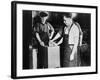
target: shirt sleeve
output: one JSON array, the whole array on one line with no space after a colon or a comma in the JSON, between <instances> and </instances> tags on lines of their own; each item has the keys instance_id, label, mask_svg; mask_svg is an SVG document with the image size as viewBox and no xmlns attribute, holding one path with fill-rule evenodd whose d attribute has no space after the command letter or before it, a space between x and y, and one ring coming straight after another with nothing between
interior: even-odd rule
<instances>
[{"instance_id":1,"label":"shirt sleeve","mask_svg":"<svg viewBox=\"0 0 100 80\"><path fill-rule=\"evenodd\" d=\"M78 43L79 39L79 30L77 26L74 27L73 35L74 43Z\"/></svg>"},{"instance_id":2,"label":"shirt sleeve","mask_svg":"<svg viewBox=\"0 0 100 80\"><path fill-rule=\"evenodd\" d=\"M82 45L83 33L81 28L79 24L79 23L76 22L77 27L78 25L79 33L79 46L81 46Z\"/></svg>"},{"instance_id":3,"label":"shirt sleeve","mask_svg":"<svg viewBox=\"0 0 100 80\"><path fill-rule=\"evenodd\" d=\"M37 23L34 27L34 31L35 33L39 33L40 31L39 23Z\"/></svg>"}]
</instances>

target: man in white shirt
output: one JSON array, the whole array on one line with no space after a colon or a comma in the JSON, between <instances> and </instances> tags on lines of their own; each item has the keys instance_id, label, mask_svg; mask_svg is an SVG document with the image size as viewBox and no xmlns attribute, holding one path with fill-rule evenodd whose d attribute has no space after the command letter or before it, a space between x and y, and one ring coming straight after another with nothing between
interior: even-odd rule
<instances>
[{"instance_id":1,"label":"man in white shirt","mask_svg":"<svg viewBox=\"0 0 100 80\"><path fill-rule=\"evenodd\" d=\"M81 37L82 33L81 29L78 23L74 22L72 17L72 13L67 13L63 16L64 24L66 25L54 38L50 41L53 41L59 38L59 37L63 37L61 39L57 44L58 45L62 43L63 43L63 61L62 61L63 63L63 67L68 67L79 66L80 64L80 60L78 51L78 47L80 44L81 41L82 43L82 35Z\"/></svg>"}]
</instances>

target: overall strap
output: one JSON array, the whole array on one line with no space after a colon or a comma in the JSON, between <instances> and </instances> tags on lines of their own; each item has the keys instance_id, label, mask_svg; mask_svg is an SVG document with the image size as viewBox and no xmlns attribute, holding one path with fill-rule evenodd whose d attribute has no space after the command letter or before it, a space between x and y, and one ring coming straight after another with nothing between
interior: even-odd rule
<instances>
[{"instance_id":1,"label":"overall strap","mask_svg":"<svg viewBox=\"0 0 100 80\"><path fill-rule=\"evenodd\" d=\"M83 37L83 33L80 26L76 21L75 24L78 28L79 30L79 39L78 43L79 41L78 45L80 46L80 42L81 36L80 38L81 34Z\"/></svg>"},{"instance_id":2,"label":"overall strap","mask_svg":"<svg viewBox=\"0 0 100 80\"><path fill-rule=\"evenodd\" d=\"M74 23L72 23L68 31L68 36L69 34L69 33Z\"/></svg>"},{"instance_id":3,"label":"overall strap","mask_svg":"<svg viewBox=\"0 0 100 80\"><path fill-rule=\"evenodd\" d=\"M79 30L79 34L82 35L82 31L80 25L76 22L75 21L75 26L76 24Z\"/></svg>"}]
</instances>

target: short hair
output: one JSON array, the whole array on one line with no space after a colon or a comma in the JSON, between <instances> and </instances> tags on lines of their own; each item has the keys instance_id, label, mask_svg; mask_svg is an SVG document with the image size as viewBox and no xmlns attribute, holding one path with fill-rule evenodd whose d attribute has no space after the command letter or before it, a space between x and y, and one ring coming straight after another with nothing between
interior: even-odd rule
<instances>
[{"instance_id":1,"label":"short hair","mask_svg":"<svg viewBox=\"0 0 100 80\"><path fill-rule=\"evenodd\" d=\"M72 18L72 13L65 13L62 15L68 18Z\"/></svg>"}]
</instances>

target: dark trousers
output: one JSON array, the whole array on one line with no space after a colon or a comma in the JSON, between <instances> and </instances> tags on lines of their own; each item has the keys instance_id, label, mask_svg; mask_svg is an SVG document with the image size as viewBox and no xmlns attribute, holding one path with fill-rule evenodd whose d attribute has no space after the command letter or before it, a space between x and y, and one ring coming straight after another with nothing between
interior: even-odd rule
<instances>
[{"instance_id":1,"label":"dark trousers","mask_svg":"<svg viewBox=\"0 0 100 80\"><path fill-rule=\"evenodd\" d=\"M48 68L48 54L47 56L48 52L47 47L39 46L38 51L38 68Z\"/></svg>"},{"instance_id":2,"label":"dark trousers","mask_svg":"<svg viewBox=\"0 0 100 80\"><path fill-rule=\"evenodd\" d=\"M78 51L78 48L77 51L74 55L74 60L70 61L70 56L72 52L72 50L69 45L68 47L64 48L64 52L63 61L63 67L76 67L80 65L80 59Z\"/></svg>"}]
</instances>

